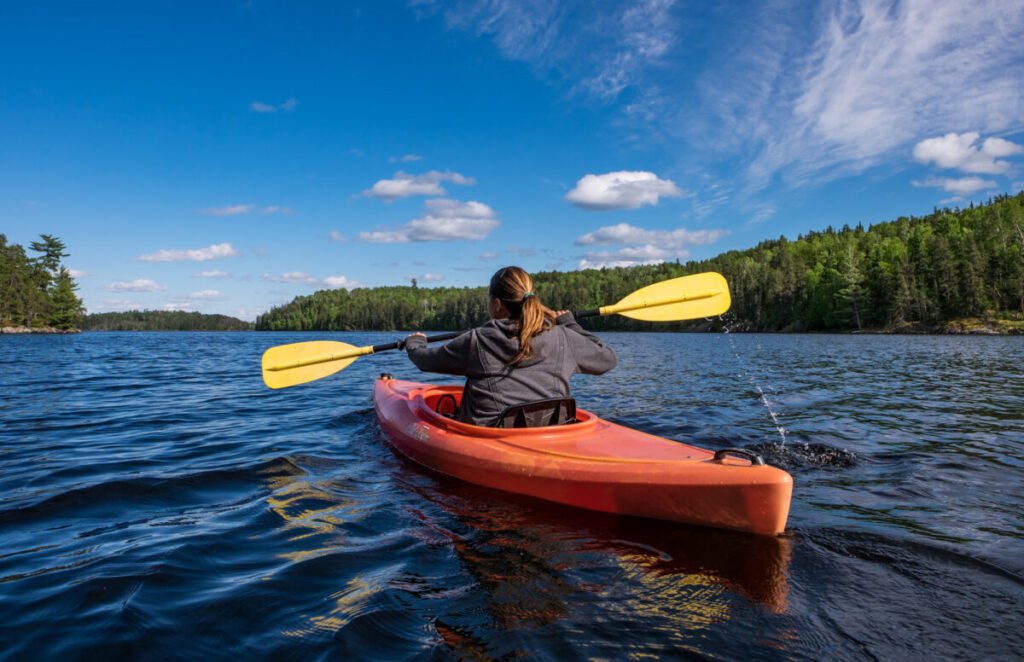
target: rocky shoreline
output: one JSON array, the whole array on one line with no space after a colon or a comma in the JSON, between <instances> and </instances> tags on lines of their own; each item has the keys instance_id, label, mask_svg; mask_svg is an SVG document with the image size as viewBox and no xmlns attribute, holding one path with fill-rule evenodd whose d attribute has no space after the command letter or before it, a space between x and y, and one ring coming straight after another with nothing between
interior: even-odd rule
<instances>
[{"instance_id":1,"label":"rocky shoreline","mask_svg":"<svg viewBox=\"0 0 1024 662\"><path fill-rule=\"evenodd\" d=\"M80 329L58 329L54 327L37 327L15 326L0 327L0 334L69 334L80 333Z\"/></svg>"}]
</instances>

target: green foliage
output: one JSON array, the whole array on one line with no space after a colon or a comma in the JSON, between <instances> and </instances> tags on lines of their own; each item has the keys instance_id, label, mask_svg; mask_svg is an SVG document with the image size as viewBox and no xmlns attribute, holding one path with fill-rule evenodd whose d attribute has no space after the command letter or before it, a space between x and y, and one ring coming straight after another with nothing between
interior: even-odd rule
<instances>
[{"instance_id":1,"label":"green foliage","mask_svg":"<svg viewBox=\"0 0 1024 662\"><path fill-rule=\"evenodd\" d=\"M89 314L82 323L82 330L99 331L247 331L253 329L253 324L225 315L178 311L132 311Z\"/></svg>"},{"instance_id":2,"label":"green foliage","mask_svg":"<svg viewBox=\"0 0 1024 662\"><path fill-rule=\"evenodd\" d=\"M537 293L550 308L579 310L614 303L633 290L657 281L704 271L718 271L728 279L733 300L730 316L736 328L753 331L834 331L887 328L908 323L937 324L949 319L1024 312L1024 194L1001 196L984 205L952 210L943 209L921 218L903 218L873 226L810 233L792 242L782 237L743 251L729 251L709 260L609 269L534 274ZM385 287L368 289L322 291L296 299L257 318L258 330L429 330L469 328L487 321L486 288ZM615 316L587 322L594 329L682 329L708 326L707 322L652 325Z\"/></svg>"},{"instance_id":3,"label":"green foliage","mask_svg":"<svg viewBox=\"0 0 1024 662\"><path fill-rule=\"evenodd\" d=\"M42 254L34 258L27 256L22 246L15 244L8 244L6 236L0 233L0 326L11 325L37 327L49 325L64 329L74 329L83 311L82 303L75 293L77 287L70 275L61 265L61 259L67 256L64 243L54 236L43 234L40 241L30 243L30 249Z\"/></svg>"},{"instance_id":4,"label":"green foliage","mask_svg":"<svg viewBox=\"0 0 1024 662\"><path fill-rule=\"evenodd\" d=\"M51 302L50 325L59 329L66 330L75 328L79 323L85 311L81 301L75 293L77 286L67 270L61 267L51 294Z\"/></svg>"}]
</instances>

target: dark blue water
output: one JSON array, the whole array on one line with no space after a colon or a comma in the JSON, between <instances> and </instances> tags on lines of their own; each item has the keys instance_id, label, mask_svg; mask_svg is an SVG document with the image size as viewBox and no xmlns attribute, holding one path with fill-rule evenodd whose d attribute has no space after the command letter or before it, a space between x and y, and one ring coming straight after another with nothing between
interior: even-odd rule
<instances>
[{"instance_id":1,"label":"dark blue water","mask_svg":"<svg viewBox=\"0 0 1024 662\"><path fill-rule=\"evenodd\" d=\"M794 474L795 488L788 535L775 539L590 513L486 490L433 475L396 457L380 436L369 399L373 378L383 370L413 380L419 375L399 352L363 358L334 377L291 389L270 392L260 382L259 355L272 344L329 338L361 345L393 340L395 334L94 334L60 337L0 337L0 657L7 659L224 659L228 658L495 659L616 659L658 657L802 659L1016 658L1024 646L1024 338L607 334L620 356L620 367L601 378L579 377L573 386L581 405L620 423L712 448L751 447Z\"/></svg>"}]
</instances>

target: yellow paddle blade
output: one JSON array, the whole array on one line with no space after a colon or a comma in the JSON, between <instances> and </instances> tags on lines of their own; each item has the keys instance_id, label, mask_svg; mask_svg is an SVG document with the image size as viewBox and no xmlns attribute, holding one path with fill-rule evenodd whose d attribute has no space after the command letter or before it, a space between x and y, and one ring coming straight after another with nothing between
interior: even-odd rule
<instances>
[{"instance_id":1,"label":"yellow paddle blade","mask_svg":"<svg viewBox=\"0 0 1024 662\"><path fill-rule=\"evenodd\" d=\"M372 353L372 347L357 347L344 343L332 341L311 341L272 347L264 352L262 359L263 379L266 385L272 389L284 388L317 380L344 369L361 356Z\"/></svg>"},{"instance_id":2,"label":"yellow paddle blade","mask_svg":"<svg viewBox=\"0 0 1024 662\"><path fill-rule=\"evenodd\" d=\"M731 304L731 299L725 278L717 272L707 272L655 283L634 292L613 305L601 307L601 315L619 314L632 319L656 322L677 321L717 316L728 310Z\"/></svg>"}]
</instances>

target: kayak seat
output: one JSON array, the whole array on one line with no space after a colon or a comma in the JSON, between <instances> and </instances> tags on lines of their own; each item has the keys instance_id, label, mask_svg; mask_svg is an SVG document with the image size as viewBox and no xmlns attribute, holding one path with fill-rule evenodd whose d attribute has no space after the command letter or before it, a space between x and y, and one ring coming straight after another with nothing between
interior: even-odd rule
<instances>
[{"instance_id":1,"label":"kayak seat","mask_svg":"<svg viewBox=\"0 0 1024 662\"><path fill-rule=\"evenodd\" d=\"M555 398L536 401L508 407L500 414L495 427L502 428L527 428L562 425L578 422L576 416L576 401L572 398Z\"/></svg>"},{"instance_id":2,"label":"kayak seat","mask_svg":"<svg viewBox=\"0 0 1024 662\"><path fill-rule=\"evenodd\" d=\"M459 414L459 405L454 395L450 393L445 393L438 398L435 404L435 412L449 418L457 419Z\"/></svg>"}]
</instances>

